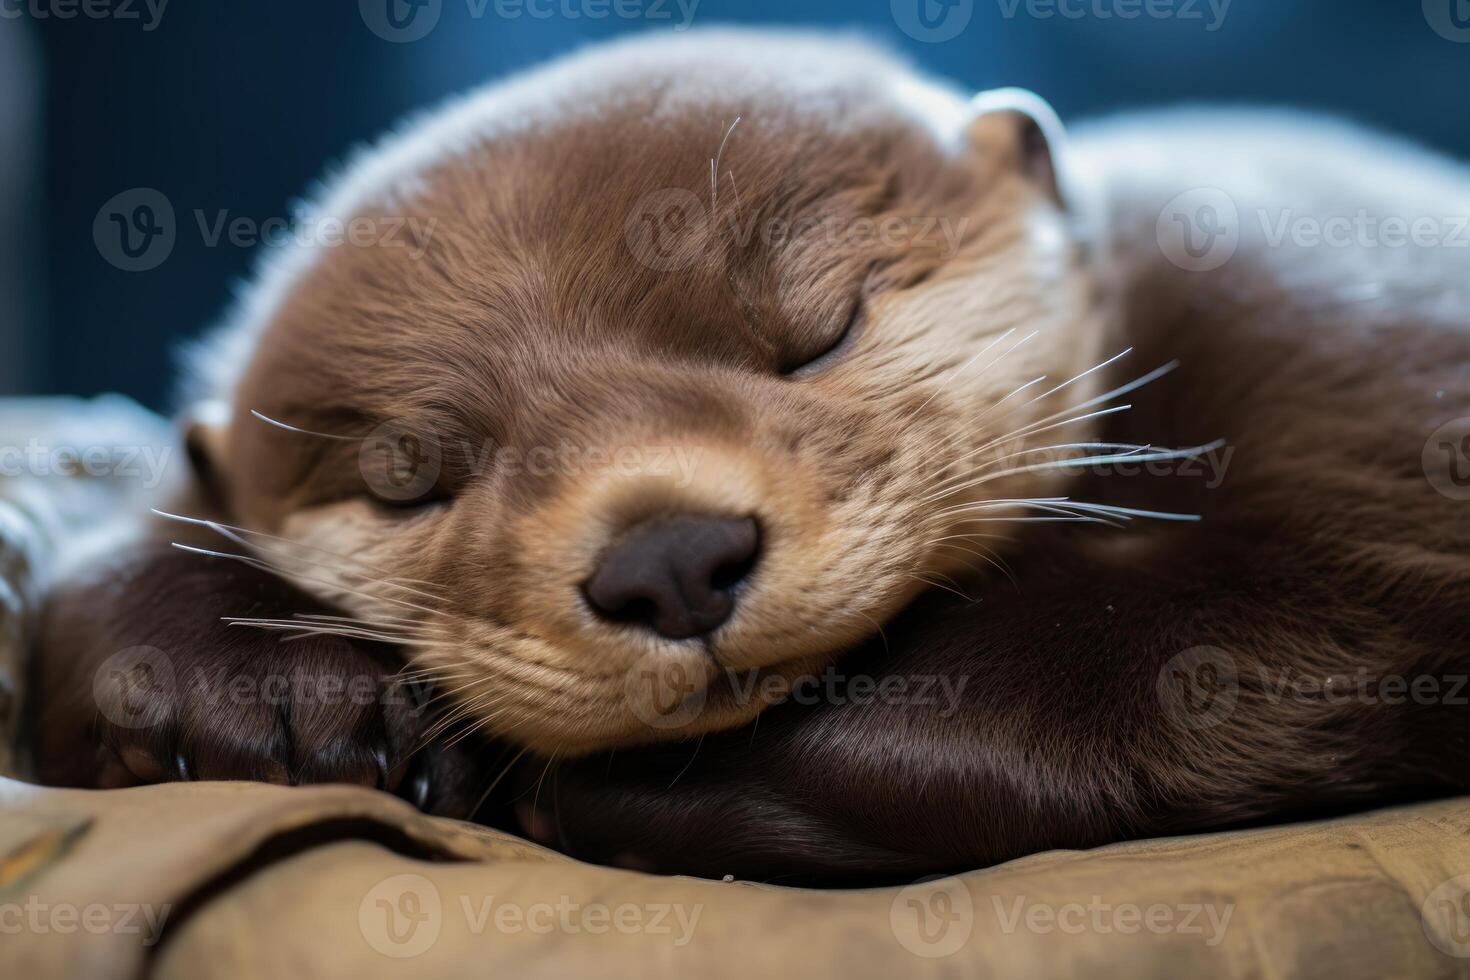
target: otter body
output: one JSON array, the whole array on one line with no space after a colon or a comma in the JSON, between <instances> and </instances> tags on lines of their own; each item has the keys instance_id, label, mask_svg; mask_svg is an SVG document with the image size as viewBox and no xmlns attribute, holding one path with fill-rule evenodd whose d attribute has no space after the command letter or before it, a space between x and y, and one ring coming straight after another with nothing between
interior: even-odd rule
<instances>
[{"instance_id":1,"label":"otter body","mask_svg":"<svg viewBox=\"0 0 1470 980\"><path fill-rule=\"evenodd\" d=\"M433 811L464 815L513 797L529 833L581 855L677 872L855 880L983 865L1027 853L1466 790L1468 720L1453 691L1470 667L1470 530L1454 466L1470 397L1466 251L1450 247L1455 215L1470 215L1470 178L1458 166L1342 128L1283 116L1198 113L1117 121L1083 131L1068 149L1045 105L1008 91L970 101L871 53L804 38L722 35L601 49L462 102L359 161L321 207L327 215L413 222L417 249L307 247L266 272L221 344L192 440L206 500L179 506L222 523L164 521L56 591L41 670L43 775L70 783L188 778L346 779L400 789ZM99 663L135 645L164 650L174 674L219 679L144 688L146 725L122 725L88 698ZM350 708L331 698L200 701L239 674L332 675L370 676L372 697ZM393 656L439 696L385 708ZM1380 239L1313 240L1367 214ZM1382 221L1441 232L1392 245ZM240 563L161 547L180 533L191 548L246 558ZM300 615L308 640L278 642Z\"/></svg>"}]
</instances>

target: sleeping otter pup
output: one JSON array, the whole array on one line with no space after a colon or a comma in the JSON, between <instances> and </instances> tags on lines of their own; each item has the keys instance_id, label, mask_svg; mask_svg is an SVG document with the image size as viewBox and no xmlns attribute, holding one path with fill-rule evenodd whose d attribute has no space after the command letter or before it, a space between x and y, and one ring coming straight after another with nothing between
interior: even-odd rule
<instances>
[{"instance_id":1,"label":"sleeping otter pup","mask_svg":"<svg viewBox=\"0 0 1470 980\"><path fill-rule=\"evenodd\" d=\"M502 789L530 834L582 855L675 872L852 879L976 866L1028 853L1466 789L1466 720L1451 691L1470 661L1470 532L1454 468L1470 393L1463 250L1310 246L1293 235L1294 222L1367 212L1409 220L1470 214L1470 182L1452 165L1329 127L1207 113L1105 125L1065 148L1054 116L1035 98L1008 91L968 99L867 49L824 39L724 32L607 46L468 97L359 158L318 209L360 235L306 237L265 271L202 364L189 435L197 486L128 545L77 563L48 606L38 742L45 778L82 785L199 777L359 781L401 791L432 811L465 815ZM350 700L321 680L368 677L371 696ZM1425 678L1440 693L1391 698L1387 686Z\"/></svg>"}]
</instances>

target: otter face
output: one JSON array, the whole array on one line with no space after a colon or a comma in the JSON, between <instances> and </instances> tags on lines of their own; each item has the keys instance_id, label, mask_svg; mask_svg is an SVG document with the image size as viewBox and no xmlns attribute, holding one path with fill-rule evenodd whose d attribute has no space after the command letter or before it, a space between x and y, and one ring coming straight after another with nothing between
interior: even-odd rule
<instances>
[{"instance_id":1,"label":"otter face","mask_svg":"<svg viewBox=\"0 0 1470 980\"><path fill-rule=\"evenodd\" d=\"M1098 362L1101 333L1033 121L1018 111L984 112L864 49L781 36L712 34L613 46L492 89L450 109L361 161L318 213L344 222L341 242L303 241L265 276L242 311L249 348L221 396L232 407L213 460L237 523L278 537L250 536L257 551L301 585L353 613L357 628L402 641L415 660L442 679L464 713L494 732L544 751L572 753L738 725L756 714L779 687L740 681L806 673L866 636L928 585L971 573L1008 540L1021 507L999 502L1054 492L1053 472L1014 465L1036 446L1086 439L1085 418L1056 438L1047 423L1095 394L1089 378L1049 391Z\"/></svg>"}]
</instances>

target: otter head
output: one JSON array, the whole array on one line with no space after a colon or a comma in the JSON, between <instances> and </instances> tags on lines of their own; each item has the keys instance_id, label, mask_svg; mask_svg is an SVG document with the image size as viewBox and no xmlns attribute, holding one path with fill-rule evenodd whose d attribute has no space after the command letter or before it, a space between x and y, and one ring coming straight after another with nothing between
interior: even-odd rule
<instances>
[{"instance_id":1,"label":"otter head","mask_svg":"<svg viewBox=\"0 0 1470 980\"><path fill-rule=\"evenodd\" d=\"M1057 185L1051 116L1036 100L1002 92L970 101L860 46L784 36L721 33L613 45L489 89L443 111L358 160L247 297L222 398L231 407L221 427L199 433L232 513L262 558L354 616L353 630L398 640L487 729L542 750L570 753L737 725L757 713L777 687L738 681L806 673L870 634L921 590L980 570L1019 528L1013 519L1055 492L1059 475L1026 455L1043 444L1084 440L1092 376L1063 385L1098 361L1101 329Z\"/></svg>"}]
</instances>

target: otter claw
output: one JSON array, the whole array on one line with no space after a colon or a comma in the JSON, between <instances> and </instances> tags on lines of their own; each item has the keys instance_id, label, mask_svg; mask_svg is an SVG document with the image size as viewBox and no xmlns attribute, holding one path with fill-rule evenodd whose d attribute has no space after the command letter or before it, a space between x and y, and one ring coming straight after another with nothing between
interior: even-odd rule
<instances>
[{"instance_id":1,"label":"otter claw","mask_svg":"<svg viewBox=\"0 0 1470 980\"><path fill-rule=\"evenodd\" d=\"M411 784L408 799L416 808L422 811L426 809L430 794L430 776L426 765L421 762L417 765L411 778Z\"/></svg>"},{"instance_id":2,"label":"otter claw","mask_svg":"<svg viewBox=\"0 0 1470 980\"><path fill-rule=\"evenodd\" d=\"M388 749L386 743L380 740L374 747L373 756L377 771L376 789L388 791L390 783L390 769L388 755Z\"/></svg>"}]
</instances>

